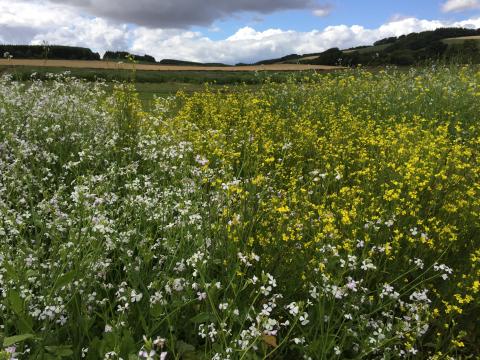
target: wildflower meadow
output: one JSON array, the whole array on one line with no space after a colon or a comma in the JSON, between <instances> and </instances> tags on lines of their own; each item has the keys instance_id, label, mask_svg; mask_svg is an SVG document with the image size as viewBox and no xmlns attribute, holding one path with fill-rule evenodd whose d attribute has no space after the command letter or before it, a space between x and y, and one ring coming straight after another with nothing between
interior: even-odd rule
<instances>
[{"instance_id":1,"label":"wildflower meadow","mask_svg":"<svg viewBox=\"0 0 480 360\"><path fill-rule=\"evenodd\" d=\"M117 84L113 90L105 82L88 82L65 75L52 75L49 79L18 82L7 76L0 78L0 359L229 359L480 359L480 68L431 66L426 68L372 72L360 69L324 74L306 73L279 84L267 80L260 86L241 85L219 89L206 86L202 91L155 99L148 107L140 101L132 83Z\"/></svg>"}]
</instances>

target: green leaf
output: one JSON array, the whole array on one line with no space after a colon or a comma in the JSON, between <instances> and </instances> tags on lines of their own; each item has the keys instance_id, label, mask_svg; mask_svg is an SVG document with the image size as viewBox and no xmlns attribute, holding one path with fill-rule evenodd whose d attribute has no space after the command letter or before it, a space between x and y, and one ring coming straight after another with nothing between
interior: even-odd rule
<instances>
[{"instance_id":1,"label":"green leaf","mask_svg":"<svg viewBox=\"0 0 480 360\"><path fill-rule=\"evenodd\" d=\"M120 349L121 353L126 354L132 353L137 351L137 348L135 342L131 333L129 330L124 330L122 334L122 336L120 340Z\"/></svg>"},{"instance_id":2,"label":"green leaf","mask_svg":"<svg viewBox=\"0 0 480 360\"><path fill-rule=\"evenodd\" d=\"M8 299L11 307L15 314L21 316L23 313L23 300L20 296L18 292L14 290L10 290L8 294Z\"/></svg>"},{"instance_id":3,"label":"green leaf","mask_svg":"<svg viewBox=\"0 0 480 360\"><path fill-rule=\"evenodd\" d=\"M195 351L195 347L183 341L179 340L176 344L176 348L179 354L182 355L187 354L185 353L190 353Z\"/></svg>"},{"instance_id":4,"label":"green leaf","mask_svg":"<svg viewBox=\"0 0 480 360\"><path fill-rule=\"evenodd\" d=\"M210 320L212 320L212 316L210 313L204 312L202 313L200 313L190 319L190 321L194 322L195 323L204 323Z\"/></svg>"},{"instance_id":5,"label":"green leaf","mask_svg":"<svg viewBox=\"0 0 480 360\"><path fill-rule=\"evenodd\" d=\"M150 307L150 315L154 317L155 318L157 318L163 315L164 314L164 310L162 305L158 304L154 304L154 305Z\"/></svg>"},{"instance_id":6,"label":"green leaf","mask_svg":"<svg viewBox=\"0 0 480 360\"><path fill-rule=\"evenodd\" d=\"M71 348L71 345L62 345L60 346L45 346L45 349L52 354L56 355L58 357L70 357L74 354Z\"/></svg>"},{"instance_id":7,"label":"green leaf","mask_svg":"<svg viewBox=\"0 0 480 360\"><path fill-rule=\"evenodd\" d=\"M8 293L7 297L10 307L15 314L19 318L16 322L16 326L18 331L24 333L28 333L32 332L32 321L30 317L24 312L24 302L17 291L11 289Z\"/></svg>"},{"instance_id":8,"label":"green leaf","mask_svg":"<svg viewBox=\"0 0 480 360\"><path fill-rule=\"evenodd\" d=\"M21 335L17 335L5 338L3 342L3 347L7 347L34 337L34 335L32 334L23 334Z\"/></svg>"},{"instance_id":9,"label":"green leaf","mask_svg":"<svg viewBox=\"0 0 480 360\"><path fill-rule=\"evenodd\" d=\"M65 274L60 276L55 283L54 288L55 290L59 289L64 286L70 283L75 277L76 272L74 271L70 271Z\"/></svg>"},{"instance_id":10,"label":"green leaf","mask_svg":"<svg viewBox=\"0 0 480 360\"><path fill-rule=\"evenodd\" d=\"M18 276L16 272L14 267L9 263L6 261L2 264L5 269L6 269L6 273L9 278L14 280L18 280Z\"/></svg>"}]
</instances>

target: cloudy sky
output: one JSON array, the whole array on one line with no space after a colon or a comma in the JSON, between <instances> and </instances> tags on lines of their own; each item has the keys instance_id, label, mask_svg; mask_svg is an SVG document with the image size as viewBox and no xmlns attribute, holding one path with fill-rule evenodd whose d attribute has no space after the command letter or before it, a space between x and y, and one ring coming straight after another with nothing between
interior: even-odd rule
<instances>
[{"instance_id":1,"label":"cloudy sky","mask_svg":"<svg viewBox=\"0 0 480 360\"><path fill-rule=\"evenodd\" d=\"M102 53L106 50L125 50L142 55L146 53L154 56L158 59L171 58L207 62L223 62L227 63L250 62L295 53L301 54L322 51L331 47L347 48L353 46L369 44L381 38L449 26L480 28L480 0L255 0L0 0L0 43L17 44L39 44L45 41L51 44L85 46Z\"/></svg>"}]
</instances>

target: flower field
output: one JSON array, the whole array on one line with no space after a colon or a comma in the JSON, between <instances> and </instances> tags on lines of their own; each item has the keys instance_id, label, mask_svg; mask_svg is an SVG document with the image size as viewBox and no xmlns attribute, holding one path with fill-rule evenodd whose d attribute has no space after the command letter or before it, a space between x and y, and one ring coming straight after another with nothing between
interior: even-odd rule
<instances>
[{"instance_id":1,"label":"flower field","mask_svg":"<svg viewBox=\"0 0 480 360\"><path fill-rule=\"evenodd\" d=\"M105 84L87 82L61 75L46 81L16 82L7 77L0 78L0 359L350 359L479 359L480 348L480 70L474 67L432 67L407 71L391 70L374 73L362 70L304 76L281 84L267 82L255 90L246 86L217 90L206 88L198 93L157 99L149 109L142 106L132 84L119 84L112 93Z\"/></svg>"}]
</instances>

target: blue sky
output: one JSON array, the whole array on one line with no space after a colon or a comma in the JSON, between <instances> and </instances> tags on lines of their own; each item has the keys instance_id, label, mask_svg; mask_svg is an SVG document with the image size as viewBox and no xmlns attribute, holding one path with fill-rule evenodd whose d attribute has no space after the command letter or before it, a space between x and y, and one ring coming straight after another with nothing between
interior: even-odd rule
<instances>
[{"instance_id":1,"label":"blue sky","mask_svg":"<svg viewBox=\"0 0 480 360\"><path fill-rule=\"evenodd\" d=\"M19 43L38 44L45 41L52 44L84 46L101 53L107 50L123 50L138 54L154 55L156 59L169 58L207 62L223 62L231 64L238 62L253 62L267 58L278 57L293 53L301 54L322 51L332 47L346 48L361 45L368 45L381 38L451 26L480 28L480 0L400 0L396 1L364 0L140 0L91 0L87 1L71 0L0 0L0 43Z\"/></svg>"},{"instance_id":2,"label":"blue sky","mask_svg":"<svg viewBox=\"0 0 480 360\"><path fill-rule=\"evenodd\" d=\"M341 0L327 2L332 6L330 14L324 17L314 16L311 10L289 10L279 11L269 15L250 13L238 14L226 20L219 20L209 27L194 26L192 29L205 33L212 39L220 40L234 33L240 28L246 25L253 27L259 31L275 28L305 32L341 24L348 25L360 25L370 28L376 28L394 19L410 17L427 20L460 21L472 15L480 15L480 9L467 9L463 11L444 13L441 6L446 2L435 0L407 0L389 1L371 0L367 1Z\"/></svg>"}]
</instances>

